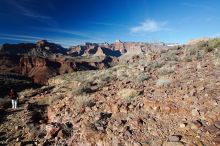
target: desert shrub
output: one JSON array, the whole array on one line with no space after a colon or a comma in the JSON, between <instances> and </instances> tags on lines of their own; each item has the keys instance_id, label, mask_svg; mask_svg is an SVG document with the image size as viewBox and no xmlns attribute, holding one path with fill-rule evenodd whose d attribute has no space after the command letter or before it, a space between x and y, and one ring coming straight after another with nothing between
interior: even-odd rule
<instances>
[{"instance_id":1,"label":"desert shrub","mask_svg":"<svg viewBox=\"0 0 220 146\"><path fill-rule=\"evenodd\" d=\"M191 62L192 60L192 56L188 55L186 55L183 59L183 61L187 62Z\"/></svg>"},{"instance_id":2,"label":"desert shrub","mask_svg":"<svg viewBox=\"0 0 220 146\"><path fill-rule=\"evenodd\" d=\"M160 68L166 63L162 60L157 60L159 61L149 62L147 67L149 71L150 68L151 69Z\"/></svg>"},{"instance_id":3,"label":"desert shrub","mask_svg":"<svg viewBox=\"0 0 220 146\"><path fill-rule=\"evenodd\" d=\"M159 69L159 75L163 76L166 75L170 74L174 72L174 67L167 66L163 66L163 67Z\"/></svg>"},{"instance_id":4,"label":"desert shrub","mask_svg":"<svg viewBox=\"0 0 220 146\"><path fill-rule=\"evenodd\" d=\"M196 45L199 49L204 48L208 46L208 41L201 41Z\"/></svg>"},{"instance_id":5,"label":"desert shrub","mask_svg":"<svg viewBox=\"0 0 220 146\"><path fill-rule=\"evenodd\" d=\"M102 88L104 86L112 80L114 80L115 77L112 71L108 70L104 71L103 71L99 74L96 75L98 76L95 76L92 82L91 81L91 85L94 87L95 86L98 88Z\"/></svg>"},{"instance_id":6,"label":"desert shrub","mask_svg":"<svg viewBox=\"0 0 220 146\"><path fill-rule=\"evenodd\" d=\"M108 83L115 78L115 75L114 75L112 70L108 69L106 70L99 71L93 72L87 72L86 74L82 74L77 76L77 80L80 84L79 86L73 89L72 90L72 94L75 95L80 95L94 92L105 86Z\"/></svg>"},{"instance_id":7,"label":"desert shrub","mask_svg":"<svg viewBox=\"0 0 220 146\"><path fill-rule=\"evenodd\" d=\"M37 100L37 103L40 105L52 105L56 104L56 103L64 98L64 96L60 95L53 94L53 96L48 96L45 98L44 98Z\"/></svg>"},{"instance_id":8,"label":"desert shrub","mask_svg":"<svg viewBox=\"0 0 220 146\"><path fill-rule=\"evenodd\" d=\"M90 95L82 95L78 96L74 96L74 100L75 104L74 102L75 107L79 109L86 106L87 105L88 105L91 100L92 99L88 96Z\"/></svg>"},{"instance_id":9,"label":"desert shrub","mask_svg":"<svg viewBox=\"0 0 220 146\"><path fill-rule=\"evenodd\" d=\"M140 59L142 60L139 61L139 65L143 66L147 66L148 64L149 63L145 60Z\"/></svg>"},{"instance_id":10,"label":"desert shrub","mask_svg":"<svg viewBox=\"0 0 220 146\"><path fill-rule=\"evenodd\" d=\"M138 81L141 82L145 81L150 79L150 75L142 73L138 75L137 78Z\"/></svg>"},{"instance_id":11,"label":"desert shrub","mask_svg":"<svg viewBox=\"0 0 220 146\"><path fill-rule=\"evenodd\" d=\"M214 50L216 51L213 51L214 56L213 54L214 57L213 59L213 63L215 66L219 66L220 64L220 47L219 47Z\"/></svg>"},{"instance_id":12,"label":"desert shrub","mask_svg":"<svg viewBox=\"0 0 220 146\"><path fill-rule=\"evenodd\" d=\"M161 58L163 59L161 60L170 61L178 61L178 56L177 55L179 52L179 50L170 50L167 52L162 54Z\"/></svg>"},{"instance_id":13,"label":"desert shrub","mask_svg":"<svg viewBox=\"0 0 220 146\"><path fill-rule=\"evenodd\" d=\"M134 63L129 64L129 68L136 68L140 65L136 62Z\"/></svg>"},{"instance_id":14,"label":"desert shrub","mask_svg":"<svg viewBox=\"0 0 220 146\"><path fill-rule=\"evenodd\" d=\"M215 48L220 47L220 38L213 38L215 39L211 39L206 42L202 42L198 44L198 47L204 49L206 53L208 52L212 52Z\"/></svg>"},{"instance_id":15,"label":"desert shrub","mask_svg":"<svg viewBox=\"0 0 220 146\"><path fill-rule=\"evenodd\" d=\"M118 70L116 73L116 77L120 80L124 80L128 78L129 74L127 70Z\"/></svg>"},{"instance_id":16,"label":"desert shrub","mask_svg":"<svg viewBox=\"0 0 220 146\"><path fill-rule=\"evenodd\" d=\"M121 64L117 65L111 68L111 70L115 71L120 70L124 70L128 68L128 66L124 64Z\"/></svg>"},{"instance_id":17,"label":"desert shrub","mask_svg":"<svg viewBox=\"0 0 220 146\"><path fill-rule=\"evenodd\" d=\"M154 68L159 68L163 66L164 64L164 62L157 61L153 63L152 66Z\"/></svg>"},{"instance_id":18,"label":"desert shrub","mask_svg":"<svg viewBox=\"0 0 220 146\"><path fill-rule=\"evenodd\" d=\"M208 46L212 47L213 49L219 47L220 47L220 38L215 38L208 41Z\"/></svg>"},{"instance_id":19,"label":"desert shrub","mask_svg":"<svg viewBox=\"0 0 220 146\"><path fill-rule=\"evenodd\" d=\"M35 92L37 92L32 88L28 89L26 89L20 92L19 94L21 97L30 96Z\"/></svg>"},{"instance_id":20,"label":"desert shrub","mask_svg":"<svg viewBox=\"0 0 220 146\"><path fill-rule=\"evenodd\" d=\"M169 49L170 50L181 50L182 48L182 46L181 46L177 45L179 46L174 46ZM184 46L183 45L183 47L184 47Z\"/></svg>"},{"instance_id":21,"label":"desert shrub","mask_svg":"<svg viewBox=\"0 0 220 146\"><path fill-rule=\"evenodd\" d=\"M81 86L76 88L75 87L72 91L72 94L77 96L78 95L83 94L84 89L85 88Z\"/></svg>"},{"instance_id":22,"label":"desert shrub","mask_svg":"<svg viewBox=\"0 0 220 146\"><path fill-rule=\"evenodd\" d=\"M206 42L200 42L199 44L191 46L187 46L186 51L187 52L183 59L182 60L186 62L191 62L193 59L200 60L203 58L206 51L202 50L205 48L201 49L199 46L207 47L204 43Z\"/></svg>"},{"instance_id":23,"label":"desert shrub","mask_svg":"<svg viewBox=\"0 0 220 146\"><path fill-rule=\"evenodd\" d=\"M200 59L204 58L204 53L205 55L204 51L199 51L194 55L196 55L196 59L198 60L202 60Z\"/></svg>"},{"instance_id":24,"label":"desert shrub","mask_svg":"<svg viewBox=\"0 0 220 146\"><path fill-rule=\"evenodd\" d=\"M118 96L122 99L127 100L131 100L139 95L139 92L137 90L128 88L127 89L123 89L118 92Z\"/></svg>"},{"instance_id":25,"label":"desert shrub","mask_svg":"<svg viewBox=\"0 0 220 146\"><path fill-rule=\"evenodd\" d=\"M53 95L55 96L51 96L47 99L49 100L44 102L42 101L41 100L41 104L46 104L51 105L55 103L55 102L60 100L64 97L60 95Z\"/></svg>"},{"instance_id":26,"label":"desert shrub","mask_svg":"<svg viewBox=\"0 0 220 146\"><path fill-rule=\"evenodd\" d=\"M156 85L159 86L166 86L171 84L172 82L172 80L165 78L160 78L156 81Z\"/></svg>"},{"instance_id":27,"label":"desert shrub","mask_svg":"<svg viewBox=\"0 0 220 146\"><path fill-rule=\"evenodd\" d=\"M215 56L216 59L220 59L220 52L215 52L214 56Z\"/></svg>"},{"instance_id":28,"label":"desert shrub","mask_svg":"<svg viewBox=\"0 0 220 146\"><path fill-rule=\"evenodd\" d=\"M188 51L190 55L197 55L195 54L199 51L198 50L197 46L190 46L187 48L187 52Z\"/></svg>"},{"instance_id":29,"label":"desert shrub","mask_svg":"<svg viewBox=\"0 0 220 146\"><path fill-rule=\"evenodd\" d=\"M207 52L212 52L214 48L212 46L208 46L203 49L205 49L205 53L206 52L209 53Z\"/></svg>"}]
</instances>

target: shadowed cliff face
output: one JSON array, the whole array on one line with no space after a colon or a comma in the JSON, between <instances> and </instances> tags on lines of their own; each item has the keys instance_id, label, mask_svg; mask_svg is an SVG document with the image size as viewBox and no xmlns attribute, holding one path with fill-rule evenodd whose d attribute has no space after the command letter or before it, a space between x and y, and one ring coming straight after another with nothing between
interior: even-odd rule
<instances>
[{"instance_id":1,"label":"shadowed cliff face","mask_svg":"<svg viewBox=\"0 0 220 146\"><path fill-rule=\"evenodd\" d=\"M51 77L62 74L77 71L88 70L92 70L101 69L109 66L108 64L111 59L104 58L102 61L98 62L91 62L72 60L66 60L61 57L57 57L53 59L38 57L29 56L27 57L23 56L9 55L4 54L6 55L1 54L0 57L0 64L1 62L0 68L0 72L4 72L15 73L21 74L31 78L32 79L34 83L45 84L47 84L47 80Z\"/></svg>"}]
</instances>

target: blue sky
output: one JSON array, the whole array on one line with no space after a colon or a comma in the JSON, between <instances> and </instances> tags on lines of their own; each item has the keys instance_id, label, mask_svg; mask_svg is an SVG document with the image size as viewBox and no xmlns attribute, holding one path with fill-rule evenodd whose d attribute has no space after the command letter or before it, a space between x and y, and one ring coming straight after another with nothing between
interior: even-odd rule
<instances>
[{"instance_id":1,"label":"blue sky","mask_svg":"<svg viewBox=\"0 0 220 146\"><path fill-rule=\"evenodd\" d=\"M220 8L219 10L220 0L0 0L0 44L7 43L30 42L34 42L41 39L46 39L53 42L58 43L66 47L73 45L80 44L84 42L113 42L118 39L125 41L130 41L153 42L157 41L185 43L190 39L204 37L216 37L220 35L219 25L220 27Z\"/></svg>"}]
</instances>

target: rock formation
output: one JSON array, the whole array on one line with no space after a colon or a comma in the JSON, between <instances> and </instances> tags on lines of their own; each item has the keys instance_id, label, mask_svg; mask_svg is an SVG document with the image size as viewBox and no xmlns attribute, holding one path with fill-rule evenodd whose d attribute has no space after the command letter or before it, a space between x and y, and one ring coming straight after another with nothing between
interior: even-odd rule
<instances>
[{"instance_id":1,"label":"rock formation","mask_svg":"<svg viewBox=\"0 0 220 146\"><path fill-rule=\"evenodd\" d=\"M123 54L127 54L125 53L132 55L137 54L141 54L151 52L158 52L162 50L167 50L169 47L164 44L145 43L133 42L128 42L116 41L115 43L111 44L104 44L88 43L84 44L86 45L81 45L73 47L72 47L68 50L67 54L74 56L91 55L97 54L96 53L97 51L101 51L101 49L106 56L111 56L118 57L122 55Z\"/></svg>"},{"instance_id":2,"label":"rock formation","mask_svg":"<svg viewBox=\"0 0 220 146\"><path fill-rule=\"evenodd\" d=\"M75 71L84 70L88 70L101 69L109 66L111 59L103 54L101 47L90 47L90 49L85 49L88 54L92 54L91 53L100 58L99 60L90 60L89 58L85 60L78 58L74 58L76 59L70 57L66 54L67 50L56 44L50 43L44 40L40 40L35 44L5 44L1 47L0 54L0 72L11 73L16 73L24 75L28 77L32 78L33 82L41 84L46 84L49 78L60 74L69 73ZM83 55L82 53L83 47L77 50L79 56Z\"/></svg>"}]
</instances>

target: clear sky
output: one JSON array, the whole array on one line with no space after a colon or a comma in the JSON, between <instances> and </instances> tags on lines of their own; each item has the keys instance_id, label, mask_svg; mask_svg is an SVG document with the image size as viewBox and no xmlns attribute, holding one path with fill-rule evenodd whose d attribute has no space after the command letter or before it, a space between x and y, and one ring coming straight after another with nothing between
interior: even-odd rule
<instances>
[{"instance_id":1,"label":"clear sky","mask_svg":"<svg viewBox=\"0 0 220 146\"><path fill-rule=\"evenodd\" d=\"M209 37L215 37L220 35L220 0L0 0L0 44L4 43L33 42L40 39L46 39L50 41L58 43L66 47L86 42L112 42L118 39L125 41L131 41L152 42L157 41L185 43L192 38Z\"/></svg>"}]
</instances>

